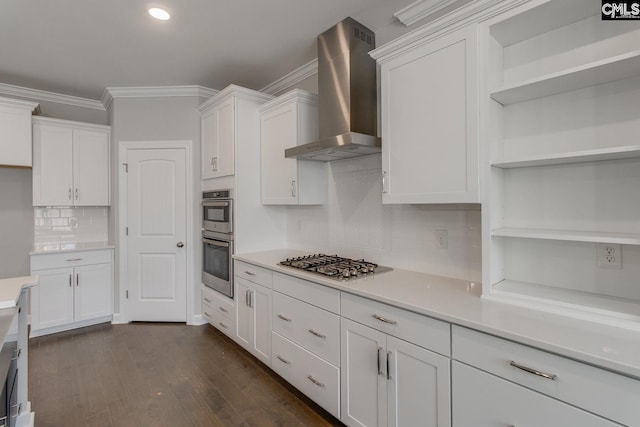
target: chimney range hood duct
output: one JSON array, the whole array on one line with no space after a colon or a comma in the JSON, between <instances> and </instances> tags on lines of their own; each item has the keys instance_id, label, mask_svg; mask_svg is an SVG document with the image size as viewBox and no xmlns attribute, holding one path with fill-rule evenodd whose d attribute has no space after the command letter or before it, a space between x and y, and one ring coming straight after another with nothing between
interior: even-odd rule
<instances>
[{"instance_id":1,"label":"chimney range hood duct","mask_svg":"<svg viewBox=\"0 0 640 427\"><path fill-rule=\"evenodd\" d=\"M319 140L314 142L285 149L285 157L308 160L327 161L349 158L381 152L381 140L377 135L377 97L376 63L367 53L375 48L375 36L373 32L351 18L346 18L319 36L317 40L318 46L318 95L319 117Z\"/></svg>"}]
</instances>

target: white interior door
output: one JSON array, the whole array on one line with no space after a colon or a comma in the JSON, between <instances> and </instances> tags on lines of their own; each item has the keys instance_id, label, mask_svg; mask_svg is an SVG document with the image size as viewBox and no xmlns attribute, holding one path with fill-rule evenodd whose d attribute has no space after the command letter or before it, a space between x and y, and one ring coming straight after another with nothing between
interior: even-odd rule
<instances>
[{"instance_id":1,"label":"white interior door","mask_svg":"<svg viewBox=\"0 0 640 427\"><path fill-rule=\"evenodd\" d=\"M129 294L127 306L130 321L168 321L183 322L187 320L186 293L187 276L186 271L187 252L186 247L186 150L181 148L161 149L139 149L129 148L127 152L128 171L127 176L127 214L126 223L128 227L127 245L128 285Z\"/></svg>"}]
</instances>

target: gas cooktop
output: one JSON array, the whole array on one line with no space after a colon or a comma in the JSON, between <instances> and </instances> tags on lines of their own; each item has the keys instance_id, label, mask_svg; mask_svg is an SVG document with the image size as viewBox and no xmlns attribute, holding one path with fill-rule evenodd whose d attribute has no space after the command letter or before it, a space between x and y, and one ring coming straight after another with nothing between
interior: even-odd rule
<instances>
[{"instance_id":1,"label":"gas cooktop","mask_svg":"<svg viewBox=\"0 0 640 427\"><path fill-rule=\"evenodd\" d=\"M382 267L374 263L366 261L363 259L356 260L335 255L317 254L311 254L304 256L289 258L279 263L281 265L298 269L339 280L347 280L353 278L373 275L379 273L392 270L390 267Z\"/></svg>"}]
</instances>

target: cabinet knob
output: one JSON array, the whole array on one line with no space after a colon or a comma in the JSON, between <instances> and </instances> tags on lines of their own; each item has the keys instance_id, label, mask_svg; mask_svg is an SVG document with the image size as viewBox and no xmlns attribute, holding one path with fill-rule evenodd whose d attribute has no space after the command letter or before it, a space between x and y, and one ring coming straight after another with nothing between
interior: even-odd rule
<instances>
[{"instance_id":1,"label":"cabinet knob","mask_svg":"<svg viewBox=\"0 0 640 427\"><path fill-rule=\"evenodd\" d=\"M182 242L178 242L177 245L178 248L180 248L184 247L184 243Z\"/></svg>"}]
</instances>

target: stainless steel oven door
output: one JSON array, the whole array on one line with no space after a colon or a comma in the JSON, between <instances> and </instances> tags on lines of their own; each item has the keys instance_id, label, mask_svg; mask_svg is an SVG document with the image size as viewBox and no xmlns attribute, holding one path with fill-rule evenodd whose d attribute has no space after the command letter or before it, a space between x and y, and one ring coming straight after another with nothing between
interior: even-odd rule
<instances>
[{"instance_id":1,"label":"stainless steel oven door","mask_svg":"<svg viewBox=\"0 0 640 427\"><path fill-rule=\"evenodd\" d=\"M224 200L203 200L202 204L203 214L203 226L204 230L221 233L233 233L233 215L232 208L233 202L230 198Z\"/></svg>"},{"instance_id":2,"label":"stainless steel oven door","mask_svg":"<svg viewBox=\"0 0 640 427\"><path fill-rule=\"evenodd\" d=\"M207 232L203 232L203 265L202 280L203 284L233 299L233 262L232 258L233 252L233 236L219 233Z\"/></svg>"}]
</instances>

